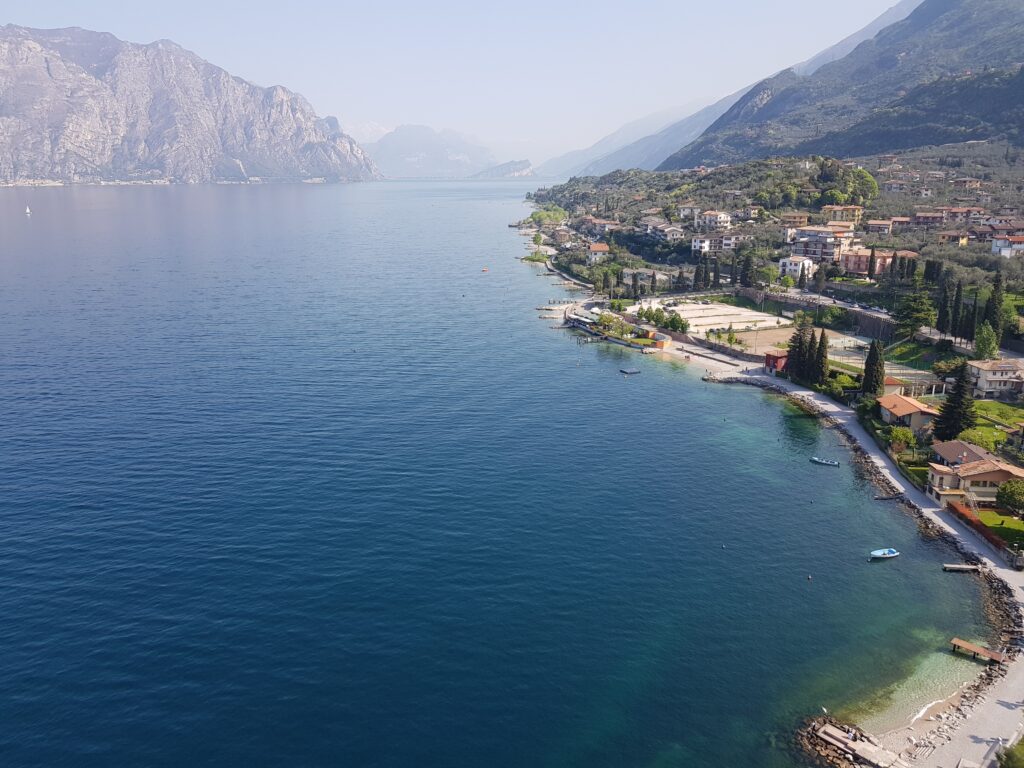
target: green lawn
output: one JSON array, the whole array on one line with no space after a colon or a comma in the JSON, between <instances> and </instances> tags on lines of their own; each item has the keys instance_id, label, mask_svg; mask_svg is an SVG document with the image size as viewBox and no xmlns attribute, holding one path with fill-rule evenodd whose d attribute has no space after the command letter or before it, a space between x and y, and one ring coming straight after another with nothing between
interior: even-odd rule
<instances>
[{"instance_id":1,"label":"green lawn","mask_svg":"<svg viewBox=\"0 0 1024 768\"><path fill-rule=\"evenodd\" d=\"M836 369L855 374L863 374L863 367L861 367L843 362L829 359L829 367L832 369Z\"/></svg>"},{"instance_id":2,"label":"green lawn","mask_svg":"<svg viewBox=\"0 0 1024 768\"><path fill-rule=\"evenodd\" d=\"M920 370L930 370L932 366L937 360L953 358L959 356L952 352L942 355L938 355L934 346L908 340L898 343L885 351L885 362L900 364Z\"/></svg>"},{"instance_id":3,"label":"green lawn","mask_svg":"<svg viewBox=\"0 0 1024 768\"><path fill-rule=\"evenodd\" d=\"M1001 510L985 509L979 509L979 516L983 523L997 535L1011 545L1024 545L1024 521L1011 515L1005 513Z\"/></svg>"},{"instance_id":4,"label":"green lawn","mask_svg":"<svg viewBox=\"0 0 1024 768\"><path fill-rule=\"evenodd\" d=\"M915 484L922 489L926 487L929 468L926 466L914 466L902 465L903 470L907 473Z\"/></svg>"},{"instance_id":5,"label":"green lawn","mask_svg":"<svg viewBox=\"0 0 1024 768\"><path fill-rule=\"evenodd\" d=\"M980 419L975 429L988 436L993 440L993 444L997 447L1008 439L1008 435L1004 430L989 422Z\"/></svg>"},{"instance_id":6,"label":"green lawn","mask_svg":"<svg viewBox=\"0 0 1024 768\"><path fill-rule=\"evenodd\" d=\"M1019 405L987 400L979 400L975 402L977 412L981 415L986 416L1004 423L1010 426L1015 426L1019 422L1024 421L1024 407Z\"/></svg>"}]
</instances>

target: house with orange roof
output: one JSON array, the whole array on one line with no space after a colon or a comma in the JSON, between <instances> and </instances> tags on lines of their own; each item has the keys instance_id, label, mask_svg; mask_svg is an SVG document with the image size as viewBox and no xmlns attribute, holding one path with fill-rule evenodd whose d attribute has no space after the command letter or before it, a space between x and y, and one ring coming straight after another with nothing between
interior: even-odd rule
<instances>
[{"instance_id":1,"label":"house with orange roof","mask_svg":"<svg viewBox=\"0 0 1024 768\"><path fill-rule=\"evenodd\" d=\"M895 394L902 395L906 383L901 379L887 375L884 377L883 390L884 394L887 395Z\"/></svg>"},{"instance_id":2,"label":"house with orange roof","mask_svg":"<svg viewBox=\"0 0 1024 768\"><path fill-rule=\"evenodd\" d=\"M978 460L949 464L934 462L929 464L927 494L945 506L951 502L957 501L980 506L995 506L998 489L1002 484L1012 479L1024 479L1024 469L993 458L983 458Z\"/></svg>"},{"instance_id":3,"label":"house with orange roof","mask_svg":"<svg viewBox=\"0 0 1024 768\"><path fill-rule=\"evenodd\" d=\"M610 250L608 245L600 242L594 242L589 245L588 249L587 264L593 266L608 258L610 254Z\"/></svg>"},{"instance_id":4,"label":"house with orange roof","mask_svg":"<svg viewBox=\"0 0 1024 768\"><path fill-rule=\"evenodd\" d=\"M916 433L926 431L931 425L933 419L939 415L938 411L912 397L894 393L885 395L877 400L883 422L893 426L907 426Z\"/></svg>"},{"instance_id":5,"label":"house with orange roof","mask_svg":"<svg viewBox=\"0 0 1024 768\"><path fill-rule=\"evenodd\" d=\"M937 236L939 244L953 245L957 247L967 247L969 240L968 232L953 230L938 232Z\"/></svg>"},{"instance_id":6,"label":"house with orange roof","mask_svg":"<svg viewBox=\"0 0 1024 768\"><path fill-rule=\"evenodd\" d=\"M992 253L996 255L1000 255L1007 258L1017 255L1024 254L1024 236L999 236L992 239Z\"/></svg>"},{"instance_id":7,"label":"house with orange roof","mask_svg":"<svg viewBox=\"0 0 1024 768\"><path fill-rule=\"evenodd\" d=\"M822 207L822 212L827 220L838 221L851 222L855 224L859 224L863 215L864 207L855 205L826 205Z\"/></svg>"},{"instance_id":8,"label":"house with orange roof","mask_svg":"<svg viewBox=\"0 0 1024 768\"><path fill-rule=\"evenodd\" d=\"M914 214L912 223L916 226L929 227L942 225L945 221L945 217L943 213L938 211L919 211Z\"/></svg>"}]
</instances>

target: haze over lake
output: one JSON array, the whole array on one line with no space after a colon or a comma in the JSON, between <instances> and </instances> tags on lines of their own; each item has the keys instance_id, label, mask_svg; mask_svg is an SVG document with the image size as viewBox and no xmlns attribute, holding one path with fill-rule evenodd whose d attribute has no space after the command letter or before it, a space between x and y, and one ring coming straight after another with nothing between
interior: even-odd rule
<instances>
[{"instance_id":1,"label":"haze over lake","mask_svg":"<svg viewBox=\"0 0 1024 768\"><path fill-rule=\"evenodd\" d=\"M791 766L784 746L795 723L808 714L883 705L872 697L924 667L912 684L919 700L976 670L968 660L933 663L950 636L986 638L976 581L940 572L949 550L920 536L913 520L856 475L837 436L797 410L755 389L704 384L699 373L615 347L578 344L535 310L561 291L534 266L518 263L523 241L505 225L524 216L530 183L450 183L318 186L2 189L0 271L0 648L0 754L6 764L468 766ZM903 552L898 561L868 565L865 553L886 545ZM810 454L842 459L839 469L809 465ZM617 372L624 364L643 371L627 379Z\"/></svg>"}]
</instances>

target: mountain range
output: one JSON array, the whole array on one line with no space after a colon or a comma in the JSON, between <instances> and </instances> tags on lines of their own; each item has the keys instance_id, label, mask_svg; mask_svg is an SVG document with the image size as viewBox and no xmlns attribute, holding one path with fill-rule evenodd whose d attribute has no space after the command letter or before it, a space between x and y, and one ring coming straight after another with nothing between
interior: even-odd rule
<instances>
[{"instance_id":1,"label":"mountain range","mask_svg":"<svg viewBox=\"0 0 1024 768\"><path fill-rule=\"evenodd\" d=\"M438 130L422 125L402 125L373 142L363 146L386 177L396 179L455 179L469 177L495 165L497 161L491 151L472 139L450 130Z\"/></svg>"},{"instance_id":2,"label":"mountain range","mask_svg":"<svg viewBox=\"0 0 1024 768\"><path fill-rule=\"evenodd\" d=\"M823 65L808 77L791 68L754 86L698 138L669 157L658 169L667 170L735 162L755 158L813 150L835 155L859 155L902 148L911 140L918 146L927 143L926 131L913 138L913 114L919 118L931 99L927 117L943 121L945 129L929 131L934 136L962 134L956 103L942 107L933 101L938 93L968 98L972 77L992 68L1011 73L1024 58L1020 41L1024 35L1024 3L1019 0L924 0L908 17L886 27L841 58ZM888 120L887 142L867 124L878 118ZM1011 100L1015 92L1010 81L1001 93ZM870 141L858 142L857 137L870 137Z\"/></svg>"},{"instance_id":3,"label":"mountain range","mask_svg":"<svg viewBox=\"0 0 1024 768\"><path fill-rule=\"evenodd\" d=\"M75 28L44 30L9 25L0 27L0 181L60 180L65 182L166 180L184 182L321 179L333 181L363 181L380 177L375 164L333 118L319 118L305 98L280 86L264 88L233 76L166 39L145 45L121 41L112 35Z\"/></svg>"},{"instance_id":4,"label":"mountain range","mask_svg":"<svg viewBox=\"0 0 1024 768\"><path fill-rule=\"evenodd\" d=\"M507 179L528 177L535 175L535 171L529 160L519 160L506 162L483 170L469 177L475 179Z\"/></svg>"},{"instance_id":5,"label":"mountain range","mask_svg":"<svg viewBox=\"0 0 1024 768\"><path fill-rule=\"evenodd\" d=\"M602 175L618 169L638 168L646 170L654 170L672 154L696 139L749 91L750 85L736 92L695 110L691 108L672 110L629 123L585 150L578 150L546 161L537 170L542 175ZM862 42L875 36L880 30L908 16L923 0L902 0L867 25L809 59L792 67L800 75L810 75L826 64L846 56ZM657 126L641 133L636 130L648 126L657 121ZM672 120L659 119L668 114L676 114Z\"/></svg>"}]
</instances>

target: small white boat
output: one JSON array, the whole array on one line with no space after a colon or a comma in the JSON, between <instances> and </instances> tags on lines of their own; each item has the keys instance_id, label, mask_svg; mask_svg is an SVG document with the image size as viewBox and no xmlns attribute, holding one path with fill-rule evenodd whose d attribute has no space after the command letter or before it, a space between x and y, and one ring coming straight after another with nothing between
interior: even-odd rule
<instances>
[{"instance_id":1,"label":"small white boat","mask_svg":"<svg viewBox=\"0 0 1024 768\"><path fill-rule=\"evenodd\" d=\"M813 463L828 466L838 467L840 464L838 461L822 458L816 456L812 456L809 460Z\"/></svg>"},{"instance_id":2,"label":"small white boat","mask_svg":"<svg viewBox=\"0 0 1024 768\"><path fill-rule=\"evenodd\" d=\"M26 216L31 216L31 210L29 206L26 206L25 213Z\"/></svg>"},{"instance_id":3,"label":"small white boat","mask_svg":"<svg viewBox=\"0 0 1024 768\"><path fill-rule=\"evenodd\" d=\"M879 549L870 552L869 560L884 559L890 559L899 556L900 553L896 550L892 548L888 548L884 549Z\"/></svg>"}]
</instances>

